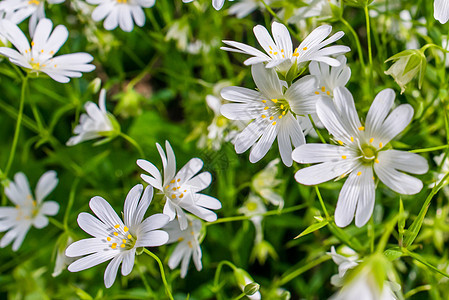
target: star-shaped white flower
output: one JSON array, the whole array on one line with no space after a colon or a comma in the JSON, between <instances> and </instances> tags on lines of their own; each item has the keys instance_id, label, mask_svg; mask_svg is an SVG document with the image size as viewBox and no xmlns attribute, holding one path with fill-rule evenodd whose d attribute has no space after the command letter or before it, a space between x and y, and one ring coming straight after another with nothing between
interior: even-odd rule
<instances>
[{"instance_id":1,"label":"star-shaped white flower","mask_svg":"<svg viewBox=\"0 0 449 300\"><path fill-rule=\"evenodd\" d=\"M139 183L130 190L124 203L124 221L122 221L107 201L101 197L97 196L92 198L89 204L98 219L88 213L80 213L78 217L78 224L84 231L94 237L75 242L66 249L66 256L71 257L85 256L68 265L68 271L77 272L93 267L106 261L111 260L105 271L104 278L105 286L108 288L112 286L115 280L119 266L122 264L122 275L126 276L130 274L133 268L137 247L153 247L163 245L168 241L168 234L160 229L168 223L168 216L161 214L155 214L143 220L145 214L151 202L153 194L153 188L149 185L142 194L143 186Z\"/></svg>"},{"instance_id":2,"label":"star-shaped white flower","mask_svg":"<svg viewBox=\"0 0 449 300\"><path fill-rule=\"evenodd\" d=\"M332 66L339 66L340 62L330 56L347 52L351 50L348 46L337 45L326 47L326 46L340 39L345 34L341 31L327 38L332 30L332 26L326 25L322 25L311 32L293 52L292 41L288 29L282 24L277 22L273 22L272 27L273 40L266 28L260 25L255 26L253 31L259 43L265 51L266 54L257 49L239 42L223 40L223 43L235 48L221 47L222 50L243 53L253 56L244 62L245 65L252 65L264 62L267 68L277 67L277 70L284 73L288 71L295 62L299 65L304 64L309 61L319 61L324 62Z\"/></svg>"},{"instance_id":3,"label":"star-shaped white flower","mask_svg":"<svg viewBox=\"0 0 449 300\"><path fill-rule=\"evenodd\" d=\"M321 62L312 61L309 66L310 74L316 76L319 81L319 89L314 93L321 95L329 97L333 97L333 90L338 87L344 87L348 82L351 76L351 69L346 64L347 58L343 55L341 55L336 58L341 64L337 67L332 67L325 63Z\"/></svg>"},{"instance_id":4,"label":"star-shaped white flower","mask_svg":"<svg viewBox=\"0 0 449 300\"><path fill-rule=\"evenodd\" d=\"M325 19L333 16L331 5L339 6L338 0L305 0L304 2L305 6L302 6L294 10L293 16L288 19L289 23L295 24L308 18L317 17L320 19Z\"/></svg>"},{"instance_id":5,"label":"star-shaped white flower","mask_svg":"<svg viewBox=\"0 0 449 300\"><path fill-rule=\"evenodd\" d=\"M52 31L53 23L48 19L42 19L37 26L31 46L26 37L18 26L7 20L2 21L6 37L14 46L17 50L0 46L0 54L9 58L11 62L26 69L33 73L38 73L42 72L46 74L56 81L63 83L69 82L71 77L76 78L81 77L83 72L89 72L95 69L94 65L88 64L94 59L89 53L77 53L67 54L56 57L54 56L66 41L68 37L68 32L65 26L59 25Z\"/></svg>"},{"instance_id":6,"label":"star-shaped white flower","mask_svg":"<svg viewBox=\"0 0 449 300\"><path fill-rule=\"evenodd\" d=\"M191 257L198 272L202 270L202 261L201 263L202 253L199 241L202 226L202 222L199 220L188 216L188 226L185 230L181 230L178 221L174 220L170 222L163 228L170 235L167 244L178 242L168 261L168 265L171 269L175 269L181 263L181 271L180 275L182 279L186 277Z\"/></svg>"},{"instance_id":7,"label":"star-shaped white flower","mask_svg":"<svg viewBox=\"0 0 449 300\"><path fill-rule=\"evenodd\" d=\"M95 21L100 21L104 19L103 27L107 30L112 30L119 26L124 32L131 32L134 27L134 23L141 28L145 23L145 14L143 8L149 8L155 5L155 0L86 0L88 4L98 5L92 13L92 19Z\"/></svg>"},{"instance_id":8,"label":"star-shaped white flower","mask_svg":"<svg viewBox=\"0 0 449 300\"><path fill-rule=\"evenodd\" d=\"M313 166L302 169L296 173L295 178L299 183L307 185L314 185L349 175L339 195L335 216L335 222L340 228L348 225L352 222L355 212L355 225L360 227L366 224L372 214L375 200L375 185L374 172L384 184L396 192L409 195L418 193L423 188L423 183L418 179L404 173L423 174L428 171L427 161L422 157L413 153L385 148L390 141L407 127L413 116L413 108L408 104L401 105L388 114L394 102L395 95L393 90L385 89L376 96L370 108L364 126L360 121L356 111L352 94L345 88L335 88L334 93L334 100L324 97L319 100L317 106L317 114L325 127L335 139L338 145L324 144L311 144L303 145L294 150L292 156L295 161L304 164L319 163Z\"/></svg>"},{"instance_id":9,"label":"star-shaped white flower","mask_svg":"<svg viewBox=\"0 0 449 300\"><path fill-rule=\"evenodd\" d=\"M74 128L74 133L76 136L71 137L66 143L69 147L85 141L102 137L113 137L118 131L115 119L106 109L106 92L103 88L100 93L98 106L94 103L89 101L84 106L87 113L80 116L80 124Z\"/></svg>"},{"instance_id":10,"label":"star-shaped white flower","mask_svg":"<svg viewBox=\"0 0 449 300\"><path fill-rule=\"evenodd\" d=\"M449 19L449 0L435 0L434 3L434 18L440 22L440 23L445 24Z\"/></svg>"},{"instance_id":11,"label":"star-shaped white flower","mask_svg":"<svg viewBox=\"0 0 449 300\"><path fill-rule=\"evenodd\" d=\"M331 278L331 284L335 286L342 286L346 272L351 269L355 268L359 263L359 258L356 252L352 249L346 246L345 246L340 250L344 255L337 253L334 246L331 247L331 252L326 253L331 255L333 262L338 265L338 274L333 275Z\"/></svg>"},{"instance_id":12,"label":"star-shaped white flower","mask_svg":"<svg viewBox=\"0 0 449 300\"><path fill-rule=\"evenodd\" d=\"M59 210L59 204L54 201L49 201L43 202L43 199L51 193L57 185L58 181L55 171L48 171L41 176L36 186L35 197L31 193L27 177L22 173L15 174L14 179L5 189L5 194L15 205L15 207L0 207L0 232L8 231L0 241L0 247L3 248L13 242L12 250L17 251L21 245L29 229L33 226L39 229L46 227L48 224L48 218L45 216L51 216L56 215Z\"/></svg>"},{"instance_id":13,"label":"star-shaped white flower","mask_svg":"<svg viewBox=\"0 0 449 300\"><path fill-rule=\"evenodd\" d=\"M50 4L60 4L66 0L5 0L0 3L0 11L2 10L6 12L6 17L16 24L20 23L29 17L30 17L29 24L29 31L31 36L33 36L35 32L36 27L38 23L41 19L45 18L45 2L48 2Z\"/></svg>"},{"instance_id":14,"label":"star-shaped white flower","mask_svg":"<svg viewBox=\"0 0 449 300\"><path fill-rule=\"evenodd\" d=\"M235 141L235 151L240 154L252 147L250 154L250 162L255 163L264 157L271 147L277 137L280 154L283 162L287 166L293 165L291 156L292 146L297 147L305 143L305 137L298 121L296 115L306 115L315 113L317 99L321 96L314 94L318 87L318 80L313 76L305 76L297 81L284 92L284 87L275 70L265 68L262 64L252 65L252 76L259 91L256 91L240 87L227 87L222 90L221 94L224 99L235 103L224 104L221 109L221 113L226 117L232 120L253 120L237 137Z\"/></svg>"},{"instance_id":15,"label":"star-shaped white flower","mask_svg":"<svg viewBox=\"0 0 449 300\"><path fill-rule=\"evenodd\" d=\"M206 221L211 222L216 220L217 216L212 210L220 209L221 205L220 201L210 196L199 193L210 185L213 176L208 172L204 172L197 174L201 169L203 165L202 159L197 158L193 158L176 173L176 162L175 155L171 146L166 140L166 146L167 156L159 144L156 144L158 150L163 164L164 175L163 180L161 174L157 168L151 163L140 158L137 162L138 166L151 175L141 174L141 178L146 182L162 192L166 201L163 211L163 213L169 216L171 222L177 215L181 230L186 230L188 223L187 214L183 211L185 210Z\"/></svg>"}]
</instances>

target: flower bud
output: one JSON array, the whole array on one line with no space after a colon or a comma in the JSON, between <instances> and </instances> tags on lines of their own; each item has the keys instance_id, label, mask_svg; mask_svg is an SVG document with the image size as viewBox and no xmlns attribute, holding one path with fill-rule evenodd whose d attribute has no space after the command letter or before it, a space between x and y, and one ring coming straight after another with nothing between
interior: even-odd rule
<instances>
[{"instance_id":1,"label":"flower bud","mask_svg":"<svg viewBox=\"0 0 449 300\"><path fill-rule=\"evenodd\" d=\"M259 291L260 285L254 282L249 284L244 287L244 291L245 295L249 296L253 295L257 292Z\"/></svg>"},{"instance_id":2,"label":"flower bud","mask_svg":"<svg viewBox=\"0 0 449 300\"><path fill-rule=\"evenodd\" d=\"M399 86L401 87L401 94L405 91L405 87L419 72L419 81L418 85L420 89L421 87L424 76L427 63L426 58L422 51L418 50L406 50L393 56L386 60L386 62L390 61L394 61L393 65L384 73L387 75L391 75Z\"/></svg>"},{"instance_id":3,"label":"flower bud","mask_svg":"<svg viewBox=\"0 0 449 300\"><path fill-rule=\"evenodd\" d=\"M97 94L100 90L101 86L101 79L97 77L98 78L96 78L90 82L88 86L88 90L93 94Z\"/></svg>"}]
</instances>

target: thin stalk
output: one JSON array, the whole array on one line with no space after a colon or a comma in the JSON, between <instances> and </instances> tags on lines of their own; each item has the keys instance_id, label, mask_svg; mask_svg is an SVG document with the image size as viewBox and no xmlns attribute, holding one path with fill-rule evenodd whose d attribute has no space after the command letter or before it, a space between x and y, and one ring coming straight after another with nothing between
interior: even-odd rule
<instances>
[{"instance_id":1,"label":"thin stalk","mask_svg":"<svg viewBox=\"0 0 449 300\"><path fill-rule=\"evenodd\" d=\"M165 274L164 268L162 263L158 257L150 251L148 249L144 248L144 252L150 256L157 261L161 273L161 277L168 296L171 300L173 300L174 299L172 295L171 291L166 279Z\"/></svg>"},{"instance_id":2,"label":"thin stalk","mask_svg":"<svg viewBox=\"0 0 449 300\"><path fill-rule=\"evenodd\" d=\"M325 215L327 219L330 219L330 216L326 208L322 197L318 187L319 186L315 185L315 190L321 206Z\"/></svg>"},{"instance_id":3,"label":"thin stalk","mask_svg":"<svg viewBox=\"0 0 449 300\"><path fill-rule=\"evenodd\" d=\"M20 133L21 126L23 115L23 111L25 99L25 92L27 85L28 80L28 76L27 76L23 78L22 83L21 94L19 106L19 110L16 125L15 132L11 149L6 167L4 172L6 179L7 177L13 162L17 146L18 140Z\"/></svg>"},{"instance_id":4,"label":"thin stalk","mask_svg":"<svg viewBox=\"0 0 449 300\"><path fill-rule=\"evenodd\" d=\"M66 210L64 216L63 223L66 230L66 232L69 227L68 226L68 221L70 213L71 210L75 199L75 195L77 187L80 181L80 178L78 177L77 176L73 182L73 184L71 190L70 189L69 199Z\"/></svg>"},{"instance_id":5,"label":"thin stalk","mask_svg":"<svg viewBox=\"0 0 449 300\"><path fill-rule=\"evenodd\" d=\"M219 279L221 272L223 266L226 265L230 267L231 269L235 270L236 268L231 262L224 260L219 263L216 270L214 278L214 282L213 287L214 287L214 291L217 295L217 299L221 298L222 297L218 294L219 288Z\"/></svg>"},{"instance_id":6,"label":"thin stalk","mask_svg":"<svg viewBox=\"0 0 449 300\"><path fill-rule=\"evenodd\" d=\"M203 225L208 226L221 223L248 220L255 216L264 216L281 215L287 213L293 212L304 208L308 206L305 204L301 204L296 206L291 207L281 210L272 210L265 213L259 214L255 214L248 216L236 216L218 219L217 221L212 222L208 222Z\"/></svg>"},{"instance_id":7,"label":"thin stalk","mask_svg":"<svg viewBox=\"0 0 449 300\"><path fill-rule=\"evenodd\" d=\"M331 259L331 256L327 255L323 255L317 259L308 263L302 267L301 267L290 273L282 276L280 280L277 283L276 282L277 286L282 286L307 271L318 265L319 265L324 262Z\"/></svg>"},{"instance_id":8,"label":"thin stalk","mask_svg":"<svg viewBox=\"0 0 449 300\"><path fill-rule=\"evenodd\" d=\"M308 117L315 131L323 144L326 144L326 142L322 135L320 133L314 121L313 120L312 116L309 113Z\"/></svg>"},{"instance_id":9,"label":"thin stalk","mask_svg":"<svg viewBox=\"0 0 449 300\"><path fill-rule=\"evenodd\" d=\"M141 147L140 146L134 139L127 135L121 132L120 135L122 137L127 141L134 146L139 153L140 157L143 158L145 157L144 153Z\"/></svg>"},{"instance_id":10,"label":"thin stalk","mask_svg":"<svg viewBox=\"0 0 449 300\"><path fill-rule=\"evenodd\" d=\"M441 145L443 146L438 146L427 148L411 150L408 152L415 153L421 153L435 151L449 148L449 145Z\"/></svg>"},{"instance_id":11,"label":"thin stalk","mask_svg":"<svg viewBox=\"0 0 449 300\"><path fill-rule=\"evenodd\" d=\"M370 71L370 75L371 91L374 92L374 81L373 64L372 51L371 32L370 21L368 5L367 4L364 6L366 25L367 35L368 49L369 61Z\"/></svg>"},{"instance_id":12,"label":"thin stalk","mask_svg":"<svg viewBox=\"0 0 449 300\"><path fill-rule=\"evenodd\" d=\"M363 69L364 71L366 68L365 61L364 59L363 52L360 40L356 32L352 26L343 18L340 18L340 21L346 26L353 36L356 43L359 59Z\"/></svg>"}]
</instances>

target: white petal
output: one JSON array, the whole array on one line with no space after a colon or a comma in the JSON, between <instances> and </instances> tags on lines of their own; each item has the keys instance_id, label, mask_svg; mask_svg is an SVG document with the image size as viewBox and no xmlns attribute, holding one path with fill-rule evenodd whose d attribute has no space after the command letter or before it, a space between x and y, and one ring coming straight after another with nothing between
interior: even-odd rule
<instances>
[{"instance_id":1,"label":"white petal","mask_svg":"<svg viewBox=\"0 0 449 300\"><path fill-rule=\"evenodd\" d=\"M285 25L282 24L275 21L272 25L272 34L275 42L279 49L284 51L286 57L291 57L292 53L292 42L289 31L288 30Z\"/></svg>"},{"instance_id":2,"label":"white petal","mask_svg":"<svg viewBox=\"0 0 449 300\"><path fill-rule=\"evenodd\" d=\"M76 272L84 270L100 264L114 257L117 253L117 252L111 250L109 251L105 251L92 254L79 259L74 262L68 266L68 270L71 272Z\"/></svg>"},{"instance_id":3,"label":"white petal","mask_svg":"<svg viewBox=\"0 0 449 300\"><path fill-rule=\"evenodd\" d=\"M173 205L172 205L170 200L167 200L164 206L163 210L163 214L167 215L168 216L170 221L173 220L176 214L175 207L174 209Z\"/></svg>"},{"instance_id":4,"label":"white petal","mask_svg":"<svg viewBox=\"0 0 449 300\"><path fill-rule=\"evenodd\" d=\"M440 23L445 24L449 19L449 1L445 0L435 0L434 3L434 18L440 22Z\"/></svg>"},{"instance_id":5,"label":"white petal","mask_svg":"<svg viewBox=\"0 0 449 300\"><path fill-rule=\"evenodd\" d=\"M164 168L164 182L166 182L175 176L176 170L176 160L174 152L169 142L167 140L165 144L166 144L167 160L167 166L168 167Z\"/></svg>"},{"instance_id":6,"label":"white petal","mask_svg":"<svg viewBox=\"0 0 449 300\"><path fill-rule=\"evenodd\" d=\"M166 244L169 238L169 237L168 233L162 230L154 230L147 233L142 237L139 237L136 243L136 247L151 247L160 246Z\"/></svg>"},{"instance_id":7,"label":"white petal","mask_svg":"<svg viewBox=\"0 0 449 300\"><path fill-rule=\"evenodd\" d=\"M107 201L101 197L97 196L91 199L89 203L90 207L92 210L96 215L103 223L111 228L115 226L116 225L120 225L120 227L123 227L124 225L122 221L115 212Z\"/></svg>"},{"instance_id":8,"label":"white petal","mask_svg":"<svg viewBox=\"0 0 449 300\"><path fill-rule=\"evenodd\" d=\"M254 104L229 103L228 103L222 106L220 110L221 114L227 118L233 120L251 120L261 116L261 112L264 106L262 103L254 105Z\"/></svg>"},{"instance_id":9,"label":"white petal","mask_svg":"<svg viewBox=\"0 0 449 300\"><path fill-rule=\"evenodd\" d=\"M266 127L271 125L267 125L266 120L262 119L263 118L258 118L249 124L237 137L235 141L235 149L238 154L242 153L248 150L259 138L265 131Z\"/></svg>"},{"instance_id":10,"label":"white petal","mask_svg":"<svg viewBox=\"0 0 449 300\"><path fill-rule=\"evenodd\" d=\"M379 131L387 116L394 102L395 96L395 92L391 89L385 89L378 93L372 103L366 118L366 131L368 136L372 136L374 132L379 132Z\"/></svg>"},{"instance_id":11,"label":"white petal","mask_svg":"<svg viewBox=\"0 0 449 300\"><path fill-rule=\"evenodd\" d=\"M54 190L58 183L58 180L57 175L55 171L48 171L42 175L37 184L35 194L36 192L36 201L39 203L52 191Z\"/></svg>"},{"instance_id":12,"label":"white petal","mask_svg":"<svg viewBox=\"0 0 449 300\"><path fill-rule=\"evenodd\" d=\"M123 255L119 255L115 257L111 260L111 261L106 268L104 275L104 281L106 288L108 288L112 286L115 281L117 274L119 266L123 259Z\"/></svg>"},{"instance_id":13,"label":"white petal","mask_svg":"<svg viewBox=\"0 0 449 300\"><path fill-rule=\"evenodd\" d=\"M129 226L130 226L135 223L134 218L135 213L143 190L143 185L139 184L133 187L128 193L125 200L124 205L124 223Z\"/></svg>"},{"instance_id":14,"label":"white petal","mask_svg":"<svg viewBox=\"0 0 449 300\"><path fill-rule=\"evenodd\" d=\"M213 6L216 10L220 10L223 7L225 0L212 0L212 4Z\"/></svg>"},{"instance_id":15,"label":"white petal","mask_svg":"<svg viewBox=\"0 0 449 300\"><path fill-rule=\"evenodd\" d=\"M317 113L319 118L325 127L336 139L340 140L346 144L351 143L350 136L353 136L354 132L350 128L348 122L346 122L337 110L333 102L333 100L327 97L323 97L318 100L317 107Z\"/></svg>"},{"instance_id":16,"label":"white petal","mask_svg":"<svg viewBox=\"0 0 449 300\"><path fill-rule=\"evenodd\" d=\"M414 174L426 174L429 168L427 161L425 158L417 154L404 151L392 150L380 151L378 157L379 162L397 170L406 172Z\"/></svg>"},{"instance_id":17,"label":"white petal","mask_svg":"<svg viewBox=\"0 0 449 300\"><path fill-rule=\"evenodd\" d=\"M175 248L170 257L168 262L168 266L172 269L176 268L179 264L182 258L186 255L188 251L191 251L186 245L185 243L179 243Z\"/></svg>"},{"instance_id":18,"label":"white petal","mask_svg":"<svg viewBox=\"0 0 449 300\"><path fill-rule=\"evenodd\" d=\"M358 131L358 129L361 125L360 120L357 113L352 95L348 89L344 87L337 87L334 91L334 99L335 105L343 118L343 121L345 121L347 130L351 132L355 135Z\"/></svg>"},{"instance_id":19,"label":"white petal","mask_svg":"<svg viewBox=\"0 0 449 300\"><path fill-rule=\"evenodd\" d=\"M379 158L379 163L374 163L374 169L376 174L383 183L396 192L402 194L411 195L416 194L421 191L423 185L422 181L416 178L398 171L391 166L383 162Z\"/></svg>"},{"instance_id":20,"label":"white petal","mask_svg":"<svg viewBox=\"0 0 449 300\"><path fill-rule=\"evenodd\" d=\"M355 215L355 225L358 227L362 227L367 223L371 216L373 212L375 200L375 188L372 167L361 168L360 183L360 192ZM358 170L354 170L355 173Z\"/></svg>"},{"instance_id":21,"label":"white petal","mask_svg":"<svg viewBox=\"0 0 449 300\"><path fill-rule=\"evenodd\" d=\"M260 94L260 92L245 88L232 86L233 87L226 87L221 90L221 95L223 99L235 102L247 103L248 104L254 105L255 103L259 103L264 99L263 95Z\"/></svg>"},{"instance_id":22,"label":"white petal","mask_svg":"<svg viewBox=\"0 0 449 300\"><path fill-rule=\"evenodd\" d=\"M90 214L88 213L83 212L78 215L77 221L81 229L85 230L84 231L92 236L101 238L109 235L108 229L106 225Z\"/></svg>"},{"instance_id":23,"label":"white petal","mask_svg":"<svg viewBox=\"0 0 449 300\"><path fill-rule=\"evenodd\" d=\"M268 69L262 64L258 64L252 66L251 70L254 81L257 87L265 97L268 97L270 99L279 99L283 97L282 86L277 74L274 69Z\"/></svg>"},{"instance_id":24,"label":"white petal","mask_svg":"<svg viewBox=\"0 0 449 300\"><path fill-rule=\"evenodd\" d=\"M322 183L343 175L346 174L356 167L357 162L353 160L347 160L349 159L336 162L326 162L299 170L295 175L295 179L300 183L306 185L314 185Z\"/></svg>"},{"instance_id":25,"label":"white petal","mask_svg":"<svg viewBox=\"0 0 449 300\"><path fill-rule=\"evenodd\" d=\"M124 276L126 276L130 274L132 270L134 265L136 248L135 247L123 254L122 270L121 268L122 274Z\"/></svg>"},{"instance_id":26,"label":"white petal","mask_svg":"<svg viewBox=\"0 0 449 300\"><path fill-rule=\"evenodd\" d=\"M194 197L195 204L206 208L213 209L219 209L222 207L221 202L217 199L207 195L201 194L196 194Z\"/></svg>"},{"instance_id":27,"label":"white petal","mask_svg":"<svg viewBox=\"0 0 449 300\"><path fill-rule=\"evenodd\" d=\"M180 184L182 184L187 181L189 180L196 174L200 171L203 166L203 162L201 159L197 158L193 158L187 162L179 171L176 176L179 179L181 179Z\"/></svg>"},{"instance_id":28,"label":"white petal","mask_svg":"<svg viewBox=\"0 0 449 300\"><path fill-rule=\"evenodd\" d=\"M190 186L192 191L197 192L201 191L206 188L211 184L212 180L212 175L208 172L202 172L186 182L186 185Z\"/></svg>"},{"instance_id":29,"label":"white petal","mask_svg":"<svg viewBox=\"0 0 449 300\"><path fill-rule=\"evenodd\" d=\"M89 238L87 239L83 239L75 242L69 245L65 251L65 255L69 257L76 257L103 251L107 248L105 241L105 239L97 238Z\"/></svg>"},{"instance_id":30,"label":"white petal","mask_svg":"<svg viewBox=\"0 0 449 300\"><path fill-rule=\"evenodd\" d=\"M266 131L252 148L250 154L250 162L255 163L262 159L270 149L275 139L276 139L279 128L279 125L268 125L267 131Z\"/></svg>"},{"instance_id":31,"label":"white petal","mask_svg":"<svg viewBox=\"0 0 449 300\"><path fill-rule=\"evenodd\" d=\"M316 106L318 98L315 92L318 88L318 79L314 76L309 75L305 76L298 80L286 91L285 96L293 112L300 115L305 115L312 114L316 112Z\"/></svg>"},{"instance_id":32,"label":"white petal","mask_svg":"<svg viewBox=\"0 0 449 300\"><path fill-rule=\"evenodd\" d=\"M40 213L44 215L53 216L57 214L59 210L59 205L57 202L53 201L47 201L43 203L40 209Z\"/></svg>"},{"instance_id":33,"label":"white petal","mask_svg":"<svg viewBox=\"0 0 449 300\"><path fill-rule=\"evenodd\" d=\"M414 111L411 105L407 104L402 104L392 111L391 113L387 118L378 132L374 133L379 139L383 141L384 145L388 143L392 139L406 128L410 123L413 117Z\"/></svg>"},{"instance_id":34,"label":"white petal","mask_svg":"<svg viewBox=\"0 0 449 300\"><path fill-rule=\"evenodd\" d=\"M200 206L185 206L184 209L195 215L200 218L208 222L212 222L217 220L217 215L212 211L208 209L204 208ZM181 230L185 230L187 227L186 225L183 229L182 224L180 221L180 224ZM179 215L178 213L178 217L179 219Z\"/></svg>"},{"instance_id":35,"label":"white petal","mask_svg":"<svg viewBox=\"0 0 449 300\"><path fill-rule=\"evenodd\" d=\"M47 226L49 222L47 217L46 219L46 217L42 215L39 215L35 217L32 222L33 222L33 226L38 229L41 229Z\"/></svg>"},{"instance_id":36,"label":"white petal","mask_svg":"<svg viewBox=\"0 0 449 300\"><path fill-rule=\"evenodd\" d=\"M295 149L292 154L293 159L297 162L304 164L312 163L331 162L343 161L346 159L350 159L355 157L353 153L348 148L340 146L327 144L304 144ZM347 158L343 158L344 155Z\"/></svg>"},{"instance_id":37,"label":"white petal","mask_svg":"<svg viewBox=\"0 0 449 300\"><path fill-rule=\"evenodd\" d=\"M158 213L160 214L155 214L145 219L140 226L139 225L138 231L140 234L144 234L153 230L159 229L165 226L169 222L169 218L167 215Z\"/></svg>"}]
</instances>

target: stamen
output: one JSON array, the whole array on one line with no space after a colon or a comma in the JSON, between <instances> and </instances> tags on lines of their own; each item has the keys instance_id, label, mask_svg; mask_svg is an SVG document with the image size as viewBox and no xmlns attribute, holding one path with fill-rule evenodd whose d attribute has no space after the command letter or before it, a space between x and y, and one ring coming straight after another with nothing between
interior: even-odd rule
<instances>
[{"instance_id":1,"label":"stamen","mask_svg":"<svg viewBox=\"0 0 449 300\"><path fill-rule=\"evenodd\" d=\"M365 127L364 126L360 126L358 129L361 131L364 131Z\"/></svg>"},{"instance_id":2,"label":"stamen","mask_svg":"<svg viewBox=\"0 0 449 300\"><path fill-rule=\"evenodd\" d=\"M278 99L272 99L272 102L277 103L278 101Z\"/></svg>"},{"instance_id":3,"label":"stamen","mask_svg":"<svg viewBox=\"0 0 449 300\"><path fill-rule=\"evenodd\" d=\"M175 199L176 197L176 195L172 195L172 199Z\"/></svg>"},{"instance_id":4,"label":"stamen","mask_svg":"<svg viewBox=\"0 0 449 300\"><path fill-rule=\"evenodd\" d=\"M326 92L324 91L326 90L324 86L321 88L322 92Z\"/></svg>"},{"instance_id":5,"label":"stamen","mask_svg":"<svg viewBox=\"0 0 449 300\"><path fill-rule=\"evenodd\" d=\"M184 238L183 237L179 237L178 240L180 242L184 240Z\"/></svg>"},{"instance_id":6,"label":"stamen","mask_svg":"<svg viewBox=\"0 0 449 300\"><path fill-rule=\"evenodd\" d=\"M181 179L177 179L177 182L180 182Z\"/></svg>"},{"instance_id":7,"label":"stamen","mask_svg":"<svg viewBox=\"0 0 449 300\"><path fill-rule=\"evenodd\" d=\"M309 48L306 47L304 47L303 50L305 51Z\"/></svg>"},{"instance_id":8,"label":"stamen","mask_svg":"<svg viewBox=\"0 0 449 300\"><path fill-rule=\"evenodd\" d=\"M174 178L170 183L175 183L175 182Z\"/></svg>"},{"instance_id":9,"label":"stamen","mask_svg":"<svg viewBox=\"0 0 449 300\"><path fill-rule=\"evenodd\" d=\"M343 154L342 159L346 159L347 157L348 156L344 155Z\"/></svg>"},{"instance_id":10,"label":"stamen","mask_svg":"<svg viewBox=\"0 0 449 300\"><path fill-rule=\"evenodd\" d=\"M328 94L326 95L330 95L330 92L329 91L325 92Z\"/></svg>"},{"instance_id":11,"label":"stamen","mask_svg":"<svg viewBox=\"0 0 449 300\"><path fill-rule=\"evenodd\" d=\"M266 118L266 115L263 115L260 117L265 118Z\"/></svg>"},{"instance_id":12,"label":"stamen","mask_svg":"<svg viewBox=\"0 0 449 300\"><path fill-rule=\"evenodd\" d=\"M274 117L272 116L268 119L273 120Z\"/></svg>"},{"instance_id":13,"label":"stamen","mask_svg":"<svg viewBox=\"0 0 449 300\"><path fill-rule=\"evenodd\" d=\"M121 226L119 224L118 224L113 227L117 229Z\"/></svg>"},{"instance_id":14,"label":"stamen","mask_svg":"<svg viewBox=\"0 0 449 300\"><path fill-rule=\"evenodd\" d=\"M372 138L368 141L371 143L373 143L374 139L375 138Z\"/></svg>"},{"instance_id":15,"label":"stamen","mask_svg":"<svg viewBox=\"0 0 449 300\"><path fill-rule=\"evenodd\" d=\"M117 236L118 236L118 233L117 232L113 232L114 235Z\"/></svg>"},{"instance_id":16,"label":"stamen","mask_svg":"<svg viewBox=\"0 0 449 300\"><path fill-rule=\"evenodd\" d=\"M359 171L357 174L357 176L359 176L363 173Z\"/></svg>"},{"instance_id":17,"label":"stamen","mask_svg":"<svg viewBox=\"0 0 449 300\"><path fill-rule=\"evenodd\" d=\"M343 145L343 142L340 140L336 141L341 145Z\"/></svg>"},{"instance_id":18,"label":"stamen","mask_svg":"<svg viewBox=\"0 0 449 300\"><path fill-rule=\"evenodd\" d=\"M107 237L107 241L111 241L111 237Z\"/></svg>"},{"instance_id":19,"label":"stamen","mask_svg":"<svg viewBox=\"0 0 449 300\"><path fill-rule=\"evenodd\" d=\"M122 243L125 244L126 244L127 241L124 239L122 239Z\"/></svg>"},{"instance_id":20,"label":"stamen","mask_svg":"<svg viewBox=\"0 0 449 300\"><path fill-rule=\"evenodd\" d=\"M191 242L192 241L188 241L188 246L189 248L193 248L193 246Z\"/></svg>"},{"instance_id":21,"label":"stamen","mask_svg":"<svg viewBox=\"0 0 449 300\"><path fill-rule=\"evenodd\" d=\"M352 137L350 137L351 142L354 142L354 138Z\"/></svg>"},{"instance_id":22,"label":"stamen","mask_svg":"<svg viewBox=\"0 0 449 300\"><path fill-rule=\"evenodd\" d=\"M178 197L180 198L183 198L184 194L182 194Z\"/></svg>"},{"instance_id":23,"label":"stamen","mask_svg":"<svg viewBox=\"0 0 449 300\"><path fill-rule=\"evenodd\" d=\"M375 159L375 163L379 163L379 160L377 159Z\"/></svg>"},{"instance_id":24,"label":"stamen","mask_svg":"<svg viewBox=\"0 0 449 300\"><path fill-rule=\"evenodd\" d=\"M269 109L268 105L267 107L264 107L264 110L268 110Z\"/></svg>"},{"instance_id":25,"label":"stamen","mask_svg":"<svg viewBox=\"0 0 449 300\"><path fill-rule=\"evenodd\" d=\"M125 248L125 244L121 244L120 248L121 246L121 248Z\"/></svg>"},{"instance_id":26,"label":"stamen","mask_svg":"<svg viewBox=\"0 0 449 300\"><path fill-rule=\"evenodd\" d=\"M128 227L125 226L124 228L124 232L128 232L129 228L128 230Z\"/></svg>"},{"instance_id":27,"label":"stamen","mask_svg":"<svg viewBox=\"0 0 449 300\"><path fill-rule=\"evenodd\" d=\"M262 100L262 103L266 103L267 101L266 100Z\"/></svg>"},{"instance_id":28,"label":"stamen","mask_svg":"<svg viewBox=\"0 0 449 300\"><path fill-rule=\"evenodd\" d=\"M282 119L283 116L281 115L280 114L278 118L281 119Z\"/></svg>"},{"instance_id":29,"label":"stamen","mask_svg":"<svg viewBox=\"0 0 449 300\"><path fill-rule=\"evenodd\" d=\"M379 147L382 148L383 146L383 144L381 143L379 143Z\"/></svg>"},{"instance_id":30,"label":"stamen","mask_svg":"<svg viewBox=\"0 0 449 300\"><path fill-rule=\"evenodd\" d=\"M319 95L320 94L317 90L315 93L315 94Z\"/></svg>"},{"instance_id":31,"label":"stamen","mask_svg":"<svg viewBox=\"0 0 449 300\"><path fill-rule=\"evenodd\" d=\"M112 249L116 249L117 245L117 243L113 243L111 246Z\"/></svg>"},{"instance_id":32,"label":"stamen","mask_svg":"<svg viewBox=\"0 0 449 300\"><path fill-rule=\"evenodd\" d=\"M276 121L272 123L272 125L276 125Z\"/></svg>"}]
</instances>

